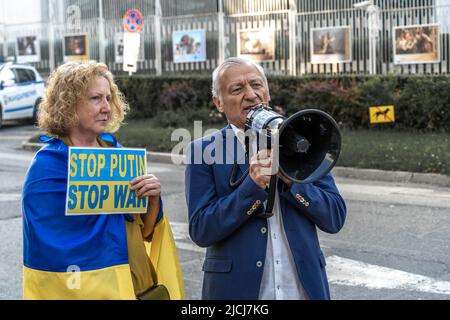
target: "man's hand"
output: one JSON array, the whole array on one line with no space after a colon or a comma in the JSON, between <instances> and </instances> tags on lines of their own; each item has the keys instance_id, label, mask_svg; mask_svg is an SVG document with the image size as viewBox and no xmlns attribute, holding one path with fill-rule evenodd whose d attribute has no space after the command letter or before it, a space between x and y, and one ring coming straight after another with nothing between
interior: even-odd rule
<instances>
[{"instance_id":1,"label":"man's hand","mask_svg":"<svg viewBox=\"0 0 450 320\"><path fill-rule=\"evenodd\" d=\"M260 188L265 189L268 184L269 184L271 175L272 167L271 150L261 150L255 155L250 159L250 165L249 174L251 178Z\"/></svg>"},{"instance_id":2,"label":"man's hand","mask_svg":"<svg viewBox=\"0 0 450 320\"><path fill-rule=\"evenodd\" d=\"M250 161L250 176L255 183L263 189L264 189L269 185L270 179L272 172L272 154L271 150L262 150L252 157ZM278 171L277 176L290 188L294 182L291 180L280 171Z\"/></svg>"}]
</instances>

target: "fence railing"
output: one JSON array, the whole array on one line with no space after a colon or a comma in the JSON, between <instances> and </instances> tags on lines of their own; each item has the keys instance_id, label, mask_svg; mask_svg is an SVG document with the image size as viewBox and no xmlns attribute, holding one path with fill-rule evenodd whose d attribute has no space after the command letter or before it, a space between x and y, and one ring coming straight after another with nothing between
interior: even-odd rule
<instances>
[{"instance_id":1,"label":"fence railing","mask_svg":"<svg viewBox=\"0 0 450 320\"><path fill-rule=\"evenodd\" d=\"M187 1L171 0L162 1L162 14L157 17L160 24L157 35L155 24L154 0L141 1L131 1L142 10L144 21L141 37L142 52L138 67L138 73L155 74L209 73L219 64L221 59L239 54L238 48L240 30L268 28L275 30L273 60L260 62L269 74L283 74L290 75L368 73L370 69L369 28L366 11L353 7L357 0L276 1L194 0L185 11L178 9ZM449 18L450 0L389 0L374 1L379 6L380 27L376 41L375 72L379 74L392 73L412 74L416 73L439 74L450 74L450 42L448 25L442 26L439 37L439 62L399 64L394 64L394 28L402 26L433 24L438 24ZM104 12L103 28L99 28L99 18L95 17L98 7L92 5L92 1L65 1L60 2L59 12L65 12L66 7L75 3L86 7L83 12L89 12L89 18L83 19L78 32L88 35L89 59L98 60L103 56L105 62L114 73L121 74L123 64L117 60L116 54L118 35L123 32L123 14L129 6L117 0L103 0ZM17 56L17 37L36 36L39 44L40 61L32 62L44 75L50 73L52 68L64 62L64 36L74 32L67 27L66 19L55 19L58 21L21 25L0 25L0 55ZM348 26L351 31L351 60L343 62L312 62L312 48L311 29L322 29ZM173 32L190 30L205 30L206 60L199 62L174 62ZM99 33L100 29L104 30L103 43ZM224 37L219 37L222 28ZM168 16L188 12L182 15Z\"/></svg>"}]
</instances>

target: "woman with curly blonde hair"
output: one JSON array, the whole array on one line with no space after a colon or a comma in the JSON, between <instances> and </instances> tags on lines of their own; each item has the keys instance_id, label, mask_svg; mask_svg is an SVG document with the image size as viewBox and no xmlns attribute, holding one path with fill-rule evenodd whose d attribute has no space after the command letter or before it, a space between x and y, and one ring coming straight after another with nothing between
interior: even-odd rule
<instances>
[{"instance_id":1,"label":"woman with curly blonde hair","mask_svg":"<svg viewBox=\"0 0 450 320\"><path fill-rule=\"evenodd\" d=\"M81 123L77 113L77 105L83 100L82 95L87 92L94 78L101 78L103 83L109 87L108 103L111 109L108 113L108 120L105 127L105 132L114 133L119 129L129 108L122 94L114 82L113 76L109 71L106 65L92 61L83 63L77 62L70 62L63 65L50 75L44 97L39 108L39 127L52 135L59 137L68 136L70 131Z\"/></svg>"},{"instance_id":2,"label":"woman with curly blonde hair","mask_svg":"<svg viewBox=\"0 0 450 320\"><path fill-rule=\"evenodd\" d=\"M121 147L111 133L118 130L129 107L105 64L92 62L70 62L61 66L49 77L45 95L40 106L39 126L51 135L42 139L48 144L38 151L28 170L23 189L23 219L24 251L23 286L25 299L133 299L138 298L155 284L154 270L145 247L144 240L150 241L157 222L163 217L160 195L161 187L158 178L149 173L129 181L138 198L148 197L148 213L140 215L115 214L101 215L65 216L68 168L68 147ZM79 277L74 286L73 280Z\"/></svg>"}]
</instances>

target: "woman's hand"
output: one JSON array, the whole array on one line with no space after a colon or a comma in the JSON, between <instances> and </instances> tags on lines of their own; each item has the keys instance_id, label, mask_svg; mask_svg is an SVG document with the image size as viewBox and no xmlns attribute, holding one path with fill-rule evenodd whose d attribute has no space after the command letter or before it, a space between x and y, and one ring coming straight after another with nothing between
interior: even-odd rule
<instances>
[{"instance_id":1,"label":"woman's hand","mask_svg":"<svg viewBox=\"0 0 450 320\"><path fill-rule=\"evenodd\" d=\"M152 174L147 175L139 176L130 181L131 186L131 190L136 190L136 193L139 198L146 197L152 198L153 197L159 197L161 190L161 186L160 182L158 178Z\"/></svg>"}]
</instances>

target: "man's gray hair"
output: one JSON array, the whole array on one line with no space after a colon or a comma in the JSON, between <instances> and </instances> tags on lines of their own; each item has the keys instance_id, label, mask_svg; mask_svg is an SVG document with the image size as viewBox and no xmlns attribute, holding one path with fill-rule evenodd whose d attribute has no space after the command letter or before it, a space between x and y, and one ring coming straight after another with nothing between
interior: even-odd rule
<instances>
[{"instance_id":1,"label":"man's gray hair","mask_svg":"<svg viewBox=\"0 0 450 320\"><path fill-rule=\"evenodd\" d=\"M268 91L268 82L263 68L258 64L251 60L241 58L237 57L230 57L225 60L213 71L212 78L212 96L218 98L222 104L223 103L221 94L220 89L220 80L224 72L229 68L233 66L240 65L249 65L254 66L261 76L263 80L264 85Z\"/></svg>"}]
</instances>

